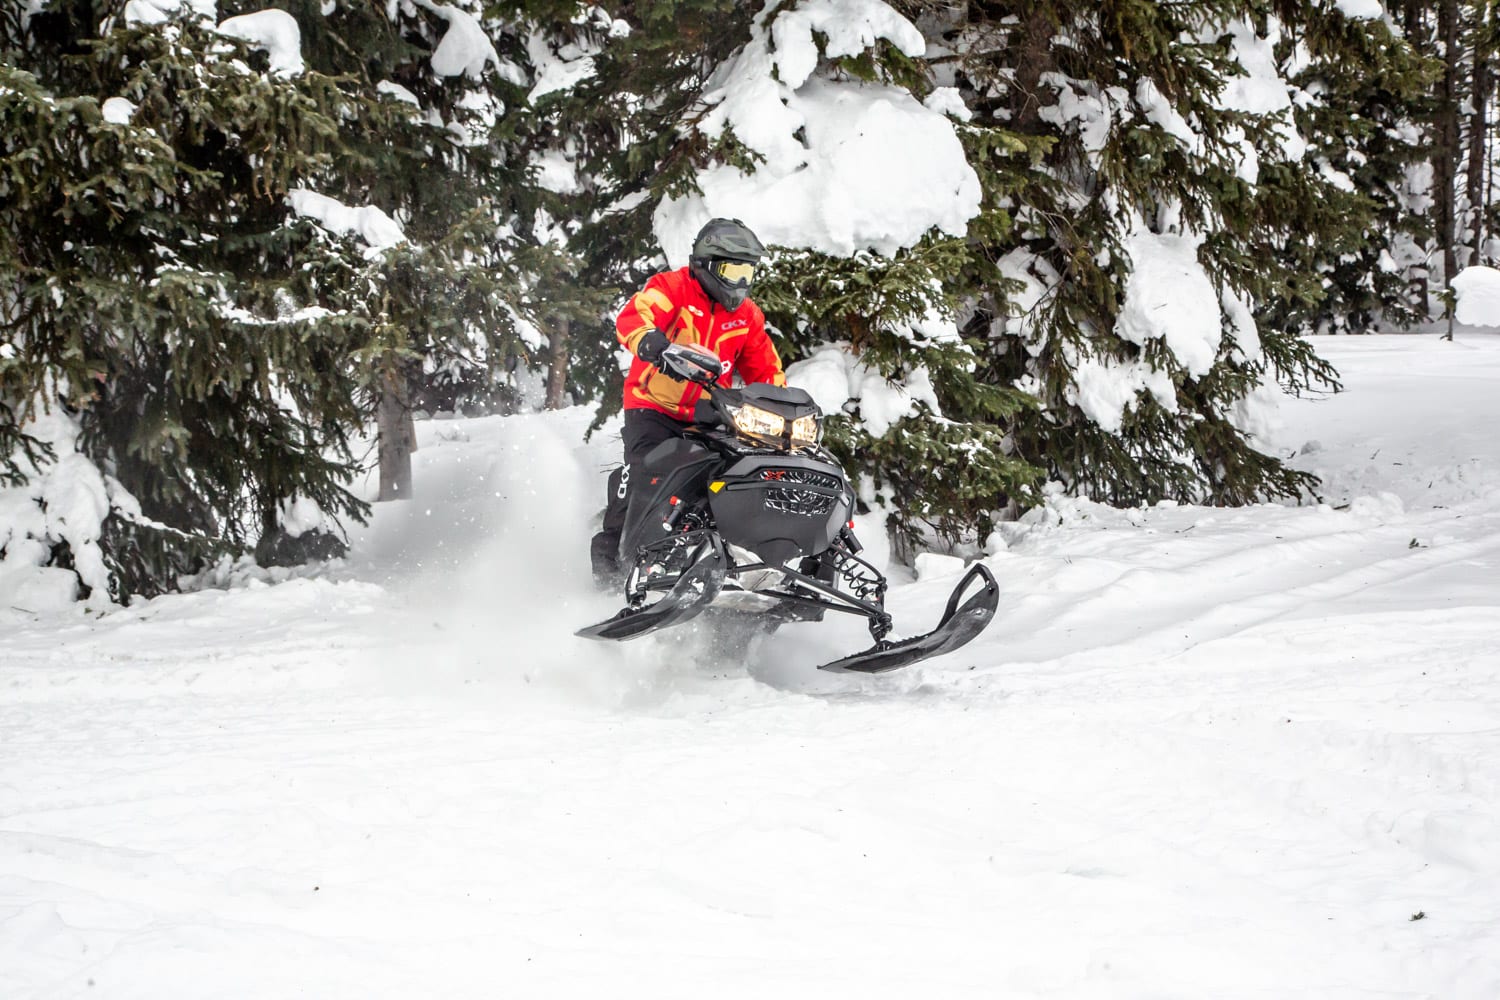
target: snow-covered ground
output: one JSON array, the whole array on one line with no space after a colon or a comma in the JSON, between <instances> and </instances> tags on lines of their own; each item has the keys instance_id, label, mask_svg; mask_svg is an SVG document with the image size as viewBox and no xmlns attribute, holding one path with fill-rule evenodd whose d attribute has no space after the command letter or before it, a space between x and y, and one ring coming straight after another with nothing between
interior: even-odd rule
<instances>
[{"instance_id":1,"label":"snow-covered ground","mask_svg":"<svg viewBox=\"0 0 1500 1000\"><path fill-rule=\"evenodd\" d=\"M1283 441L1297 464L1323 475L1325 506L1119 510L1060 500L1005 533L1010 544L989 559L1005 590L996 624L970 647L901 674L876 679L818 675L809 666L864 644L858 623L792 627L750 650L726 650L693 633L607 648L570 635L613 607L588 586L584 548L614 442L576 443L588 414L424 423L415 501L383 507L345 568L322 576L158 599L102 616L0 613L0 997L67 997L1317 997L1500 997L1500 338L1474 334L1448 345L1426 336L1329 339L1318 346L1343 371L1348 393L1289 404ZM953 580L938 578L894 591L898 625L915 632L934 619Z\"/></svg>"}]
</instances>

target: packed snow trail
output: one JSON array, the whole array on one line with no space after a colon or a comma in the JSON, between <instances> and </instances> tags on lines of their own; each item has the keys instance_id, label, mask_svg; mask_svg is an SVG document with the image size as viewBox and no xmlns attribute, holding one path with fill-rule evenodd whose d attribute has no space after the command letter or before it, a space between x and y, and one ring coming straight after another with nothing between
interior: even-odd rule
<instances>
[{"instance_id":1,"label":"packed snow trail","mask_svg":"<svg viewBox=\"0 0 1500 1000\"><path fill-rule=\"evenodd\" d=\"M587 582L586 540L616 440L578 444L587 413L422 423L415 501L383 506L343 567L270 586L245 573L234 588L163 598L101 616L0 613L0 997L759 996L1492 998L1500 994L1500 451L1500 339L1472 334L1451 345L1419 337L1322 339L1349 392L1288 405L1282 444L1323 479L1324 506L1118 510L1057 498L1012 528L988 560L1005 588L996 624L970 647L887 678L832 677L810 666L868 642L858 622L796 625L736 656L690 628L614 648L573 638L571 629L614 610ZM931 580L892 591L898 627L918 632L936 619L953 581L934 560Z\"/></svg>"}]
</instances>

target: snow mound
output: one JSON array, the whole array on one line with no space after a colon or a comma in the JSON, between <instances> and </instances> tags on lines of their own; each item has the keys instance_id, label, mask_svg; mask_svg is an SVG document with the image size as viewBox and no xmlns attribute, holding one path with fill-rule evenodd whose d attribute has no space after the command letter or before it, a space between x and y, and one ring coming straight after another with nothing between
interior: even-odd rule
<instances>
[{"instance_id":1,"label":"snow mound","mask_svg":"<svg viewBox=\"0 0 1500 1000\"><path fill-rule=\"evenodd\" d=\"M1473 266L1462 269L1453 279L1451 284L1456 296L1455 319L1461 323L1475 326L1500 327L1500 270L1485 266Z\"/></svg>"},{"instance_id":2,"label":"snow mound","mask_svg":"<svg viewBox=\"0 0 1500 1000\"><path fill-rule=\"evenodd\" d=\"M53 447L56 459L32 470L25 486L0 489L0 608L19 607L31 612L60 611L76 599L79 582L92 589L91 601L108 605L110 578L99 543L105 521L115 506L134 507L134 502L117 482L107 478L92 461L75 450L79 432L76 422L56 409L38 416L25 427L26 432ZM66 545L73 562L73 570L47 565L59 545Z\"/></svg>"}]
</instances>

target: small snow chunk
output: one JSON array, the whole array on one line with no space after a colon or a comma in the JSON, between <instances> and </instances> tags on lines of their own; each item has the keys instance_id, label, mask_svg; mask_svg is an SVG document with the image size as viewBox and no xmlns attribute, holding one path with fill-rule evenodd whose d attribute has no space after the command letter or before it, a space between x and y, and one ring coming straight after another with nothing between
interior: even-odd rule
<instances>
[{"instance_id":1,"label":"small snow chunk","mask_svg":"<svg viewBox=\"0 0 1500 1000\"><path fill-rule=\"evenodd\" d=\"M1125 412L1133 408L1142 391L1149 391L1161 406L1170 412L1177 411L1175 389L1167 372L1153 368L1143 360L1123 364L1111 360L1080 357L1072 362L1073 384L1067 392L1068 399L1099 427L1110 433L1119 433L1123 426Z\"/></svg>"},{"instance_id":2,"label":"small snow chunk","mask_svg":"<svg viewBox=\"0 0 1500 1000\"><path fill-rule=\"evenodd\" d=\"M698 174L701 196L663 201L655 216L655 229L670 262L685 263L695 233L712 216L740 217L767 244L813 249L836 256L848 256L863 248L889 256L918 242L933 228L960 237L980 208L981 187L949 119L925 107L900 88L850 82L832 82L814 78L784 103L772 93L765 114L726 101L723 107L754 118L732 122L737 136L768 159L752 175L720 163ZM800 129L807 142L805 146L792 135Z\"/></svg>"},{"instance_id":3,"label":"small snow chunk","mask_svg":"<svg viewBox=\"0 0 1500 1000\"><path fill-rule=\"evenodd\" d=\"M523 82L514 67L501 61L492 43L477 19L472 14L454 7L435 3L430 0L414 0L417 4L447 21L447 28L430 58L430 64L434 73L447 77L465 75L472 79L480 79L489 65L494 65L505 80L519 84Z\"/></svg>"},{"instance_id":4,"label":"small snow chunk","mask_svg":"<svg viewBox=\"0 0 1500 1000\"><path fill-rule=\"evenodd\" d=\"M1334 7L1347 17L1356 20L1372 20L1382 18L1385 14L1382 4L1377 0L1335 0Z\"/></svg>"},{"instance_id":5,"label":"small snow chunk","mask_svg":"<svg viewBox=\"0 0 1500 1000\"><path fill-rule=\"evenodd\" d=\"M58 613L66 610L76 601L78 592L78 578L73 572L56 567L13 565L8 558L0 566L0 608L11 608L32 613Z\"/></svg>"},{"instance_id":6,"label":"small snow chunk","mask_svg":"<svg viewBox=\"0 0 1500 1000\"><path fill-rule=\"evenodd\" d=\"M376 87L378 93L388 96L396 100L416 106L420 106L417 97L408 89L401 85L391 81L380 81Z\"/></svg>"},{"instance_id":7,"label":"small snow chunk","mask_svg":"<svg viewBox=\"0 0 1500 1000\"><path fill-rule=\"evenodd\" d=\"M545 190L560 194L574 194L581 190L580 183L575 166L561 150L550 150L534 155L531 162L537 171L537 184Z\"/></svg>"},{"instance_id":8,"label":"small snow chunk","mask_svg":"<svg viewBox=\"0 0 1500 1000\"><path fill-rule=\"evenodd\" d=\"M388 249L405 241L404 233L398 223L380 209L372 206L350 207L332 198L304 189L294 189L287 194L288 204L297 215L312 218L325 229L339 235L352 234L364 242L373 253Z\"/></svg>"},{"instance_id":9,"label":"small snow chunk","mask_svg":"<svg viewBox=\"0 0 1500 1000\"><path fill-rule=\"evenodd\" d=\"M777 74L784 84L795 89L807 81L817 66L818 50L813 33L823 36L823 53L830 58L857 56L882 39L889 41L910 58L921 57L927 48L922 34L909 20L881 0L806 0L794 9L779 12L771 24Z\"/></svg>"},{"instance_id":10,"label":"small snow chunk","mask_svg":"<svg viewBox=\"0 0 1500 1000\"><path fill-rule=\"evenodd\" d=\"M824 414L838 414L851 397L849 375L850 355L842 348L833 346L821 348L808 358L790 365L786 371L787 384L808 392Z\"/></svg>"},{"instance_id":11,"label":"small snow chunk","mask_svg":"<svg viewBox=\"0 0 1500 1000\"><path fill-rule=\"evenodd\" d=\"M965 104L959 91L952 87L938 87L933 90L923 102L924 106L935 112L946 115L961 121L967 122L972 119L972 113Z\"/></svg>"},{"instance_id":12,"label":"small snow chunk","mask_svg":"<svg viewBox=\"0 0 1500 1000\"><path fill-rule=\"evenodd\" d=\"M128 125L137 107L133 102L121 97L111 97L104 101L101 107L102 115L107 122L119 125Z\"/></svg>"},{"instance_id":13,"label":"small snow chunk","mask_svg":"<svg viewBox=\"0 0 1500 1000\"><path fill-rule=\"evenodd\" d=\"M856 401L858 421L872 437L881 438L899 421L918 412L918 403L925 404L932 413L940 413L939 404L926 367L917 366L906 372L901 382L890 382L880 372L868 367L844 346L828 346L818 350L810 357L788 367L787 374L788 384L807 391L826 415L852 411L850 401Z\"/></svg>"},{"instance_id":14,"label":"small snow chunk","mask_svg":"<svg viewBox=\"0 0 1500 1000\"><path fill-rule=\"evenodd\" d=\"M218 25L218 33L242 40L268 53L272 75L297 76L304 72L305 66L301 52L300 30L295 18L287 12L273 8L226 19Z\"/></svg>"},{"instance_id":15,"label":"small snow chunk","mask_svg":"<svg viewBox=\"0 0 1500 1000\"><path fill-rule=\"evenodd\" d=\"M1178 361L1195 377L1205 376L1214 365L1223 335L1220 297L1196 255L1202 236L1185 234L1155 234L1143 229L1135 232L1125 244L1133 265L1115 332L1124 340L1143 345L1152 338L1162 338Z\"/></svg>"},{"instance_id":16,"label":"small snow chunk","mask_svg":"<svg viewBox=\"0 0 1500 1000\"><path fill-rule=\"evenodd\" d=\"M700 194L662 201L653 220L662 247L673 266L684 264L694 235L711 216L725 216L743 219L768 244L811 249L845 257L865 248L887 256L915 244L933 229L961 237L980 208L981 187L949 117L921 104L905 88L817 74L822 55L832 58L861 54L883 38L912 56L926 51L921 33L908 20L880 0L807 0L790 10L770 5L757 17L750 40L709 79L704 98L709 107L698 128L713 139L728 131L763 159L750 174L721 162L696 175Z\"/></svg>"},{"instance_id":17,"label":"small snow chunk","mask_svg":"<svg viewBox=\"0 0 1500 1000\"><path fill-rule=\"evenodd\" d=\"M595 60L591 57L583 57L569 61L553 60L544 63L536 83L527 96L528 103L535 104L540 98L554 93L570 91L580 83L593 77L596 71Z\"/></svg>"},{"instance_id":18,"label":"small snow chunk","mask_svg":"<svg viewBox=\"0 0 1500 1000\"><path fill-rule=\"evenodd\" d=\"M1227 287L1220 298L1224 313L1229 322L1229 330L1235 347L1244 360L1251 363L1258 362L1262 356L1262 347L1257 325L1250 304Z\"/></svg>"},{"instance_id":19,"label":"small snow chunk","mask_svg":"<svg viewBox=\"0 0 1500 1000\"><path fill-rule=\"evenodd\" d=\"M309 497L298 496L281 503L279 512L281 526L290 537L297 538L309 532L328 529L331 524L320 506Z\"/></svg>"},{"instance_id":20,"label":"small snow chunk","mask_svg":"<svg viewBox=\"0 0 1500 1000\"><path fill-rule=\"evenodd\" d=\"M1198 134L1162 93L1152 80L1143 76L1138 82L1135 94L1136 103L1140 106L1145 117L1178 140L1184 148L1194 153L1201 152L1202 140Z\"/></svg>"},{"instance_id":21,"label":"small snow chunk","mask_svg":"<svg viewBox=\"0 0 1500 1000\"><path fill-rule=\"evenodd\" d=\"M202 22L213 22L217 17L217 0L129 0L122 11L125 25L152 25L161 24L187 10L195 20Z\"/></svg>"},{"instance_id":22,"label":"small snow chunk","mask_svg":"<svg viewBox=\"0 0 1500 1000\"><path fill-rule=\"evenodd\" d=\"M1337 189L1346 192L1352 192L1356 191L1356 186L1347 173L1339 170L1326 160L1317 160L1317 167L1319 175Z\"/></svg>"}]
</instances>

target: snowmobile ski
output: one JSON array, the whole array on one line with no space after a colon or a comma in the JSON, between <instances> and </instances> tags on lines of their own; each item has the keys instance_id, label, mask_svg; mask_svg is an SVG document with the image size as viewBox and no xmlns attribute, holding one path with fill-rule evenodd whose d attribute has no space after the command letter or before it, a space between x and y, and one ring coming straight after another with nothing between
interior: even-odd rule
<instances>
[{"instance_id":1,"label":"snowmobile ski","mask_svg":"<svg viewBox=\"0 0 1500 1000\"><path fill-rule=\"evenodd\" d=\"M696 617L712 603L721 589L727 571L727 559L721 542L715 536L708 536L692 564L680 576L670 591L657 602L644 607L627 607L611 618L575 632L580 637L605 640L623 640L635 638Z\"/></svg>"},{"instance_id":2,"label":"snowmobile ski","mask_svg":"<svg viewBox=\"0 0 1500 1000\"><path fill-rule=\"evenodd\" d=\"M895 670L934 656L952 651L968 643L985 629L996 613L999 596L998 584L989 569L981 563L976 563L962 578L950 597L944 614L938 625L928 633L903 640L893 641L882 640L869 649L819 666L821 670L833 672L880 673ZM982 580L982 588L960 604L960 600L975 579Z\"/></svg>"}]
</instances>

